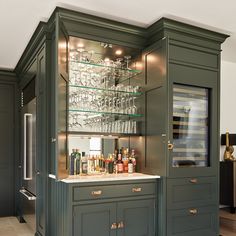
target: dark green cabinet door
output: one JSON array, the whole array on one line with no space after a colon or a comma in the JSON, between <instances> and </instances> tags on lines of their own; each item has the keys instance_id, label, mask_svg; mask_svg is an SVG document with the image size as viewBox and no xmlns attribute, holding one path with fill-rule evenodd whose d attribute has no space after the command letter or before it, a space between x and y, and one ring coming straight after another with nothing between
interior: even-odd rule
<instances>
[{"instance_id":1,"label":"dark green cabinet door","mask_svg":"<svg viewBox=\"0 0 236 236\"><path fill-rule=\"evenodd\" d=\"M62 179L68 177L67 154L67 142L68 136L67 132L68 110L68 55L68 51L69 37L67 32L59 16L57 14L56 21L56 31L55 50L56 64L55 69L56 73L53 79L53 83L52 88L54 89L52 93L52 101L55 101L52 105L53 110L52 119L52 136L51 138L53 155L55 155L55 173L57 179Z\"/></svg>"},{"instance_id":2,"label":"dark green cabinet door","mask_svg":"<svg viewBox=\"0 0 236 236\"><path fill-rule=\"evenodd\" d=\"M154 227L155 221L155 202L152 198L147 200L127 201L118 203L117 206L117 236L154 236L155 234L155 225Z\"/></svg>"},{"instance_id":3,"label":"dark green cabinet door","mask_svg":"<svg viewBox=\"0 0 236 236\"><path fill-rule=\"evenodd\" d=\"M145 136L145 147L146 151L144 160L145 172L151 174L157 174L163 176L167 176L166 169L167 142L168 118L167 81L167 60L168 40L165 38L154 44L150 47L144 52L145 68L145 87L144 85L145 93L145 126L144 130Z\"/></svg>"},{"instance_id":4,"label":"dark green cabinet door","mask_svg":"<svg viewBox=\"0 0 236 236\"><path fill-rule=\"evenodd\" d=\"M102 204L93 204L78 206L74 207L73 228L73 236L116 236L116 228L112 229L111 228L112 224L117 222L116 221L116 204L114 203L106 203Z\"/></svg>"}]
</instances>

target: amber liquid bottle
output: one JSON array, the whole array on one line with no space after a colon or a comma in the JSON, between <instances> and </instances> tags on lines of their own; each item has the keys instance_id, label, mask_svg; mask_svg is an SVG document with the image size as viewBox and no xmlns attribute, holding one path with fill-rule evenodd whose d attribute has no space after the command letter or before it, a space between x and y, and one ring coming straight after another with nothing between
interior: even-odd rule
<instances>
[{"instance_id":1,"label":"amber liquid bottle","mask_svg":"<svg viewBox=\"0 0 236 236\"><path fill-rule=\"evenodd\" d=\"M124 165L122 160L122 156L119 152L118 156L117 165L116 163L117 167L117 173L123 173L124 169Z\"/></svg>"}]
</instances>

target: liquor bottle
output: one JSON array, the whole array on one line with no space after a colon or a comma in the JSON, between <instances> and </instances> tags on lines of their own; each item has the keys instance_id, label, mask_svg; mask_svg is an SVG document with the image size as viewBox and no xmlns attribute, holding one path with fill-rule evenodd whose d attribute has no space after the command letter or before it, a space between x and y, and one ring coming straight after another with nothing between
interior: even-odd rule
<instances>
[{"instance_id":1,"label":"liquor bottle","mask_svg":"<svg viewBox=\"0 0 236 236\"><path fill-rule=\"evenodd\" d=\"M72 149L72 152L70 156L70 166L69 164L70 168L70 175L74 175L74 169L75 155L75 149Z\"/></svg>"},{"instance_id":2,"label":"liquor bottle","mask_svg":"<svg viewBox=\"0 0 236 236\"><path fill-rule=\"evenodd\" d=\"M88 161L88 174L94 173L95 169L95 163L93 162L95 162L93 154L92 156L89 156Z\"/></svg>"},{"instance_id":3,"label":"liquor bottle","mask_svg":"<svg viewBox=\"0 0 236 236\"><path fill-rule=\"evenodd\" d=\"M129 154L128 148L125 149L124 147L123 151L123 155L122 159L124 167L124 172L127 173L128 173L128 161L129 163L128 156L128 152Z\"/></svg>"},{"instance_id":4,"label":"liquor bottle","mask_svg":"<svg viewBox=\"0 0 236 236\"><path fill-rule=\"evenodd\" d=\"M76 149L76 152L75 157L76 155L75 160L75 174L78 175L80 174L80 170L81 166L80 167L81 158L81 154L79 153L79 149Z\"/></svg>"},{"instance_id":5,"label":"liquor bottle","mask_svg":"<svg viewBox=\"0 0 236 236\"><path fill-rule=\"evenodd\" d=\"M114 155L113 170L113 173L117 174L118 172L117 164L118 158L118 154L116 153L112 154Z\"/></svg>"},{"instance_id":6,"label":"liquor bottle","mask_svg":"<svg viewBox=\"0 0 236 236\"><path fill-rule=\"evenodd\" d=\"M82 152L81 163L81 173L83 174L87 174L88 172L88 159L86 155L85 156L85 152Z\"/></svg>"},{"instance_id":7,"label":"liquor bottle","mask_svg":"<svg viewBox=\"0 0 236 236\"><path fill-rule=\"evenodd\" d=\"M135 154L135 150L133 148L131 152L131 157L133 164L133 172L136 172L137 170L137 158Z\"/></svg>"},{"instance_id":8,"label":"liquor bottle","mask_svg":"<svg viewBox=\"0 0 236 236\"><path fill-rule=\"evenodd\" d=\"M99 161L100 157L101 156L97 155L96 154L94 162L95 164L95 172L99 172L100 170Z\"/></svg>"},{"instance_id":9,"label":"liquor bottle","mask_svg":"<svg viewBox=\"0 0 236 236\"><path fill-rule=\"evenodd\" d=\"M128 167L128 173L130 173L130 174L134 172L134 165L131 157L129 158Z\"/></svg>"},{"instance_id":10,"label":"liquor bottle","mask_svg":"<svg viewBox=\"0 0 236 236\"><path fill-rule=\"evenodd\" d=\"M122 159L121 153L118 154L118 159L116 164L117 166L117 173L123 173L124 169L124 167Z\"/></svg>"}]
</instances>

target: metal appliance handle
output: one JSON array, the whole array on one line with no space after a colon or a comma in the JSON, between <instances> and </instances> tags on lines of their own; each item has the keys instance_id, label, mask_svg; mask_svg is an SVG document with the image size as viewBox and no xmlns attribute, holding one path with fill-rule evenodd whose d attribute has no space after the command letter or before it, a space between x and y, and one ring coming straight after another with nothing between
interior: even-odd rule
<instances>
[{"instance_id":1,"label":"metal appliance handle","mask_svg":"<svg viewBox=\"0 0 236 236\"><path fill-rule=\"evenodd\" d=\"M25 196L28 200L33 201L31 200L36 200L36 197L25 189L22 189L18 191Z\"/></svg>"},{"instance_id":2,"label":"metal appliance handle","mask_svg":"<svg viewBox=\"0 0 236 236\"><path fill-rule=\"evenodd\" d=\"M24 151L23 155L24 159L24 168L23 173L24 171L24 177L23 175L24 180L31 180L32 178L32 137L32 117L34 116L30 113L25 113L24 116ZM28 119L29 117L31 120L31 122L28 122L27 121ZM28 124L29 132L27 132L27 124L28 123ZM29 167L29 171L28 173L27 166ZM27 134L29 135L28 140L27 138ZM27 175L29 172L29 176ZM28 164L30 165L27 165Z\"/></svg>"}]
</instances>

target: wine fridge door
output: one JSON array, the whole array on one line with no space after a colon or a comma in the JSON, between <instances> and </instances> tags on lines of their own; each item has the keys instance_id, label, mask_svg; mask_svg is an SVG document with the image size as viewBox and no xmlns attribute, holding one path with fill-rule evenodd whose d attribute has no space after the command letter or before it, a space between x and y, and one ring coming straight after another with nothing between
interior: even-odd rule
<instances>
[{"instance_id":1,"label":"wine fridge door","mask_svg":"<svg viewBox=\"0 0 236 236\"><path fill-rule=\"evenodd\" d=\"M208 109L208 99L209 101L208 89L200 87L184 85L180 84L173 84L173 146L169 144L169 149L172 149L172 167L209 167L209 149L208 147L209 133L208 118L209 120Z\"/></svg>"}]
</instances>

